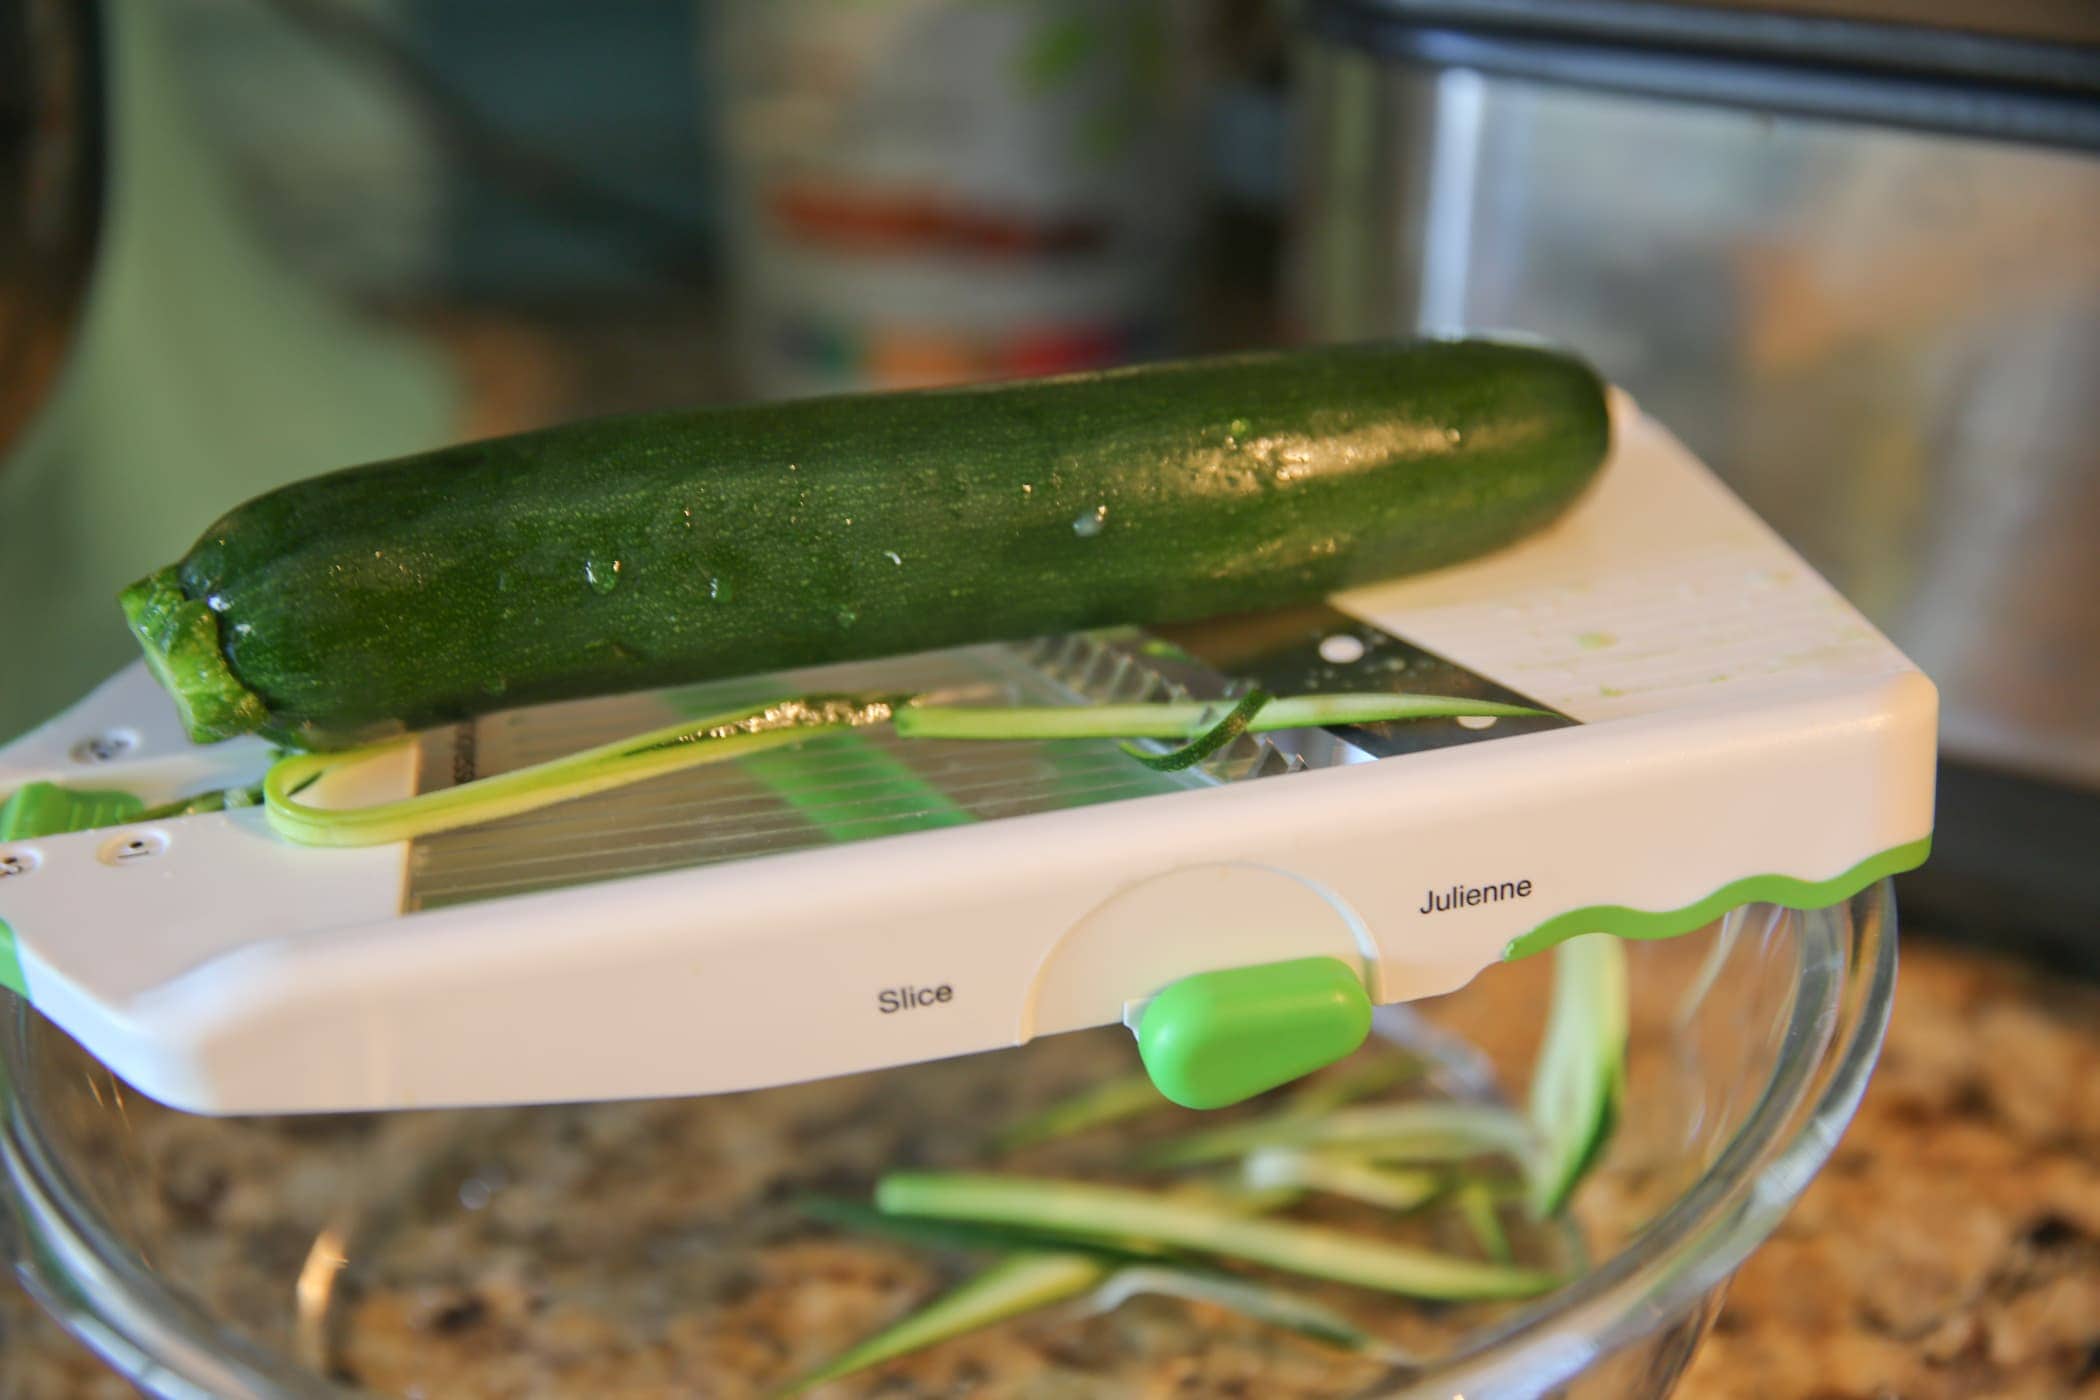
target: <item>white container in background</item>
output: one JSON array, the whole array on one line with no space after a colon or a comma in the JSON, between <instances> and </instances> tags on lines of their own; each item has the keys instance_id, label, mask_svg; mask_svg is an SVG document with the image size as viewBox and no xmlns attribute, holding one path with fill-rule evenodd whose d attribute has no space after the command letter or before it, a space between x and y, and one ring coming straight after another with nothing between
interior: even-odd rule
<instances>
[{"instance_id":1,"label":"white container in background","mask_svg":"<svg viewBox=\"0 0 2100 1400\"><path fill-rule=\"evenodd\" d=\"M1194 24L1176 0L1044 0L1000 5L944 0L734 0L719 9L706 58L716 67L722 151L729 175L728 254L737 344L751 391L776 396L1050 373L1142 358L1168 342L1198 172L1193 113Z\"/></svg>"}]
</instances>

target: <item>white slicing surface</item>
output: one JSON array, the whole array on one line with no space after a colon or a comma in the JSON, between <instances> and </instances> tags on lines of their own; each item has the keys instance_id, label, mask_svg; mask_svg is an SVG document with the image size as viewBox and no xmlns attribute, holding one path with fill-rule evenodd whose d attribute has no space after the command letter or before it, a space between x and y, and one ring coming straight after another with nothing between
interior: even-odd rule
<instances>
[{"instance_id":1,"label":"white slicing surface","mask_svg":"<svg viewBox=\"0 0 2100 1400\"><path fill-rule=\"evenodd\" d=\"M1552 528L1510 549L1436 573L1340 594L1335 605L1587 723L1749 698L1822 680L1886 677L1915 668L1714 476L1677 466L1688 454L1664 428L1635 412L1622 394L1614 405L1615 460L1584 499Z\"/></svg>"}]
</instances>

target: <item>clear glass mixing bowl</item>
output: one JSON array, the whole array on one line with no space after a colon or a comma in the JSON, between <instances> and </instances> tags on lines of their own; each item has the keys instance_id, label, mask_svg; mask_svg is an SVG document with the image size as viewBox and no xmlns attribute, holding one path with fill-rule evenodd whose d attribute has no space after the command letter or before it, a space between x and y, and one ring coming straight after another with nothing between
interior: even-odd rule
<instances>
[{"instance_id":1,"label":"clear glass mixing bowl","mask_svg":"<svg viewBox=\"0 0 2100 1400\"><path fill-rule=\"evenodd\" d=\"M812 1085L686 1101L252 1120L190 1118L141 1099L20 1002L0 1016L8 1243L20 1278L68 1329L148 1393L165 1396L761 1394L915 1304L954 1272L920 1246L869 1244L812 1222L795 1207L803 1192L860 1193L889 1166L962 1161L991 1124L1133 1064L1128 1035L1115 1030L1052 1038L1016 1050ZM1886 884L1809 914L1751 905L1684 939L1631 945L1633 1023L1628 1088L1616 1137L1575 1203L1587 1268L1555 1293L1526 1303L1458 1306L1355 1297L1355 1315L1427 1360L1401 1371L1190 1303L1144 1298L1102 1314L1038 1313L924 1354L906 1370L868 1372L825 1393L1065 1395L1187 1393L1638 1397L1668 1393L1715 1315L1727 1277L1778 1222L1831 1152L1864 1090L1889 1015L1897 960L1893 908ZM1438 1093L1521 1095L1539 1029L1547 958L1495 967L1457 995L1381 1013L1380 1032L1430 1060ZM1090 1149L1077 1140L1042 1148L1044 1169ZM1152 1127L1106 1132L1113 1151Z\"/></svg>"}]
</instances>

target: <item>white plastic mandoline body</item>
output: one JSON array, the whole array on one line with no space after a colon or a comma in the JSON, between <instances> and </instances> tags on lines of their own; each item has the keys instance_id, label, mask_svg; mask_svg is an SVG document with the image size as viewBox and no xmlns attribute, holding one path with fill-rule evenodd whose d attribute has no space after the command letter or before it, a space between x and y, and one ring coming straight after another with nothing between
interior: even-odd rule
<instances>
[{"instance_id":1,"label":"white plastic mandoline body","mask_svg":"<svg viewBox=\"0 0 2100 1400\"><path fill-rule=\"evenodd\" d=\"M1823 882L1931 834L1936 714L1934 687L1668 436L1622 401L1614 458L1589 496L1548 532L1484 560L1338 597L1336 606L1584 721L1578 726L1239 783L780 854L403 914L407 846L324 852L279 841L256 809L22 842L6 851L28 874L0 880L0 905L31 1001L144 1093L193 1111L258 1112L584 1100L737 1090L1012 1045L1035 1036L1110 1023L1175 979L1199 971L1328 953L1359 968L1376 1002L1454 990L1547 919L1596 906L1680 911L1751 875ZM123 784L154 799L257 764L253 743L191 747L141 667L130 668L61 718L0 752L0 792L37 778L95 787L75 750L84 734L127 733ZM1521 883L1529 894L1424 914L1432 890ZM402 795L414 779L406 767L358 773L352 801ZM884 1011L882 993L907 987L932 993L910 1009Z\"/></svg>"}]
</instances>

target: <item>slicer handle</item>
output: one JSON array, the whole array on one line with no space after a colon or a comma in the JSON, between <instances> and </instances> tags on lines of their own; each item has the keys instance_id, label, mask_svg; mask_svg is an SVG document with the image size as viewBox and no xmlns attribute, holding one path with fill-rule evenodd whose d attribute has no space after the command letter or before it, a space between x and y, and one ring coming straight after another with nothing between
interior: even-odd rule
<instances>
[{"instance_id":1,"label":"slicer handle","mask_svg":"<svg viewBox=\"0 0 2100 1400\"><path fill-rule=\"evenodd\" d=\"M1337 958L1318 956L1193 974L1171 984L1149 1002L1136 1026L1141 1056L1154 1085L1171 1101L1194 1110L1226 1107L1333 1063L1359 1048L1371 1026L1372 1004L1355 970Z\"/></svg>"}]
</instances>

